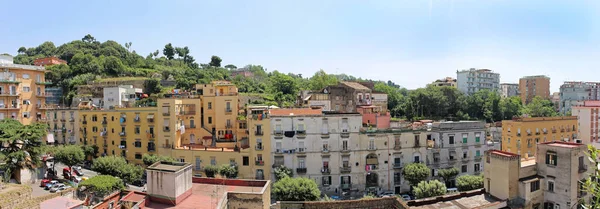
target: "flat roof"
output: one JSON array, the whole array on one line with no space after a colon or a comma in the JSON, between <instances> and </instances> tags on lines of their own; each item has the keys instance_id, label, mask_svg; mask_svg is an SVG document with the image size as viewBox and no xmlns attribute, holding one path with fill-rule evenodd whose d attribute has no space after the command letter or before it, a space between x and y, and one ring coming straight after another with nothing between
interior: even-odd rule
<instances>
[{"instance_id":1,"label":"flat roof","mask_svg":"<svg viewBox=\"0 0 600 209\"><path fill-rule=\"evenodd\" d=\"M40 209L52 209L67 208L71 208L76 206L83 205L84 202L82 201L70 198L60 196L41 202L40 205Z\"/></svg>"},{"instance_id":2,"label":"flat roof","mask_svg":"<svg viewBox=\"0 0 600 209\"><path fill-rule=\"evenodd\" d=\"M556 141L553 141L549 142L540 143L543 144L556 147L572 148L576 148L580 146L583 146L583 144L574 143L570 142Z\"/></svg>"},{"instance_id":3,"label":"flat roof","mask_svg":"<svg viewBox=\"0 0 600 209\"><path fill-rule=\"evenodd\" d=\"M510 157L514 157L518 156L518 154L507 152L499 150L490 150L491 154L502 155L500 156Z\"/></svg>"},{"instance_id":4,"label":"flat roof","mask_svg":"<svg viewBox=\"0 0 600 209\"><path fill-rule=\"evenodd\" d=\"M525 167L535 165L536 163L536 158L534 157L531 158L525 159L524 158L521 162L521 167Z\"/></svg>"},{"instance_id":5,"label":"flat roof","mask_svg":"<svg viewBox=\"0 0 600 209\"><path fill-rule=\"evenodd\" d=\"M176 205L177 206L163 204L155 202L150 201L149 205L145 208L152 209L186 209L209 208L216 208L221 200L226 194L228 192L240 192L255 193L259 193L263 191L263 187L225 185L215 184L197 183L193 183L191 188L192 194L181 202Z\"/></svg>"},{"instance_id":6,"label":"flat roof","mask_svg":"<svg viewBox=\"0 0 600 209\"><path fill-rule=\"evenodd\" d=\"M313 115L322 115L322 109L301 108L292 108L290 109L270 109L269 112L271 116L294 116Z\"/></svg>"},{"instance_id":7,"label":"flat roof","mask_svg":"<svg viewBox=\"0 0 600 209\"><path fill-rule=\"evenodd\" d=\"M501 201L488 195L484 194L480 194L475 196L465 197L461 198L450 201L442 201L430 204L419 206L411 206L410 209L450 209L473 208L477 208L494 204L499 204Z\"/></svg>"},{"instance_id":8,"label":"flat roof","mask_svg":"<svg viewBox=\"0 0 600 209\"><path fill-rule=\"evenodd\" d=\"M127 195L122 199L121 200L123 201L136 202L136 203L141 201L145 199L148 196L146 195L135 192L131 192L131 193Z\"/></svg>"},{"instance_id":9,"label":"flat roof","mask_svg":"<svg viewBox=\"0 0 600 209\"><path fill-rule=\"evenodd\" d=\"M188 163L174 162L157 162L147 167L148 170L150 170L165 171L170 172L176 172L192 165Z\"/></svg>"}]
</instances>

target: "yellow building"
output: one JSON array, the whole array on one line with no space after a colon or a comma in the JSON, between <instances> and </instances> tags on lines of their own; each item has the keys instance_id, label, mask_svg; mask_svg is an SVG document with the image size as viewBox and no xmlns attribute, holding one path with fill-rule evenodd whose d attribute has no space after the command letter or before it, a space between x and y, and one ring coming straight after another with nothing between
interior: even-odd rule
<instances>
[{"instance_id":1,"label":"yellow building","mask_svg":"<svg viewBox=\"0 0 600 209\"><path fill-rule=\"evenodd\" d=\"M9 118L15 119L26 125L36 122L47 122L46 111L52 108L46 104L45 86L51 82L45 80L45 73L47 72L43 66L36 66L13 64L13 59L9 56L4 56L0 55L0 119Z\"/></svg>"},{"instance_id":2,"label":"yellow building","mask_svg":"<svg viewBox=\"0 0 600 209\"><path fill-rule=\"evenodd\" d=\"M76 122L76 119L79 118L78 111L77 109L62 108L64 109L58 109L48 110L46 116L48 123L50 132L49 135L52 134L56 144L79 144L83 142L80 141L79 132L80 123Z\"/></svg>"},{"instance_id":3,"label":"yellow building","mask_svg":"<svg viewBox=\"0 0 600 209\"><path fill-rule=\"evenodd\" d=\"M531 157L536 155L536 144L539 143L551 141L562 141L566 140L570 141L577 142L577 136L578 124L576 116L566 116L562 117L545 117L523 118L519 118L511 120L506 120L502 121L502 150L508 152L520 154L523 158Z\"/></svg>"}]
</instances>

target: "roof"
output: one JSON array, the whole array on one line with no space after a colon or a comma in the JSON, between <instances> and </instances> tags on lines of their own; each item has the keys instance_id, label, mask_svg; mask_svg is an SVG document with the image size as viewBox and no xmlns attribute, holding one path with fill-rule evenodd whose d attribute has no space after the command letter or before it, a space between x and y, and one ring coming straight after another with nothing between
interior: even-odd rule
<instances>
[{"instance_id":1,"label":"roof","mask_svg":"<svg viewBox=\"0 0 600 209\"><path fill-rule=\"evenodd\" d=\"M540 143L543 144L556 147L574 148L576 148L584 145L582 144L569 142L559 141L553 141L549 142Z\"/></svg>"},{"instance_id":2,"label":"roof","mask_svg":"<svg viewBox=\"0 0 600 209\"><path fill-rule=\"evenodd\" d=\"M293 116L312 115L322 115L322 109L302 108L292 108L290 109L270 109L269 112L271 116Z\"/></svg>"},{"instance_id":3,"label":"roof","mask_svg":"<svg viewBox=\"0 0 600 209\"><path fill-rule=\"evenodd\" d=\"M482 190L476 190L472 191L457 193L451 195L447 195L423 199L407 202L411 209L446 209L469 208L501 208L506 205L506 201L500 200L492 196L488 195Z\"/></svg>"},{"instance_id":4,"label":"roof","mask_svg":"<svg viewBox=\"0 0 600 209\"><path fill-rule=\"evenodd\" d=\"M146 195L141 193L135 192L131 191L133 192L131 192L121 199L121 201L138 202L142 201L143 200L148 196Z\"/></svg>"},{"instance_id":5,"label":"roof","mask_svg":"<svg viewBox=\"0 0 600 209\"><path fill-rule=\"evenodd\" d=\"M522 159L521 162L521 166L519 167L525 167L534 165L538 162L536 162L536 158L534 157L530 157L532 158Z\"/></svg>"},{"instance_id":6,"label":"roof","mask_svg":"<svg viewBox=\"0 0 600 209\"><path fill-rule=\"evenodd\" d=\"M490 150L491 155L492 154L508 157L518 157L519 155L512 153L499 150Z\"/></svg>"},{"instance_id":7,"label":"roof","mask_svg":"<svg viewBox=\"0 0 600 209\"><path fill-rule=\"evenodd\" d=\"M213 180L205 178L194 178L192 182L201 181L215 181L211 183L192 183L191 195L175 206L171 205L167 205L151 201L146 208L151 209L185 209L208 208L216 208L228 191L229 192L234 192L255 193L260 194L264 193L266 187L270 187L269 181L243 180L225 180L225 183L218 183L217 180ZM255 183L261 183L262 186L248 186L226 185L235 182L232 184Z\"/></svg>"},{"instance_id":8,"label":"roof","mask_svg":"<svg viewBox=\"0 0 600 209\"><path fill-rule=\"evenodd\" d=\"M192 165L188 163L174 162L157 162L147 167L148 170L152 170L170 172L177 172L187 167L189 167Z\"/></svg>"},{"instance_id":9,"label":"roof","mask_svg":"<svg viewBox=\"0 0 600 209\"><path fill-rule=\"evenodd\" d=\"M370 89L363 85L355 82L351 82L344 81L340 82L340 83L349 87L352 88L359 90L370 90Z\"/></svg>"},{"instance_id":10,"label":"roof","mask_svg":"<svg viewBox=\"0 0 600 209\"><path fill-rule=\"evenodd\" d=\"M40 208L43 209L66 209L75 207L81 205L85 202L78 200L60 196L41 202L40 204Z\"/></svg>"}]
</instances>

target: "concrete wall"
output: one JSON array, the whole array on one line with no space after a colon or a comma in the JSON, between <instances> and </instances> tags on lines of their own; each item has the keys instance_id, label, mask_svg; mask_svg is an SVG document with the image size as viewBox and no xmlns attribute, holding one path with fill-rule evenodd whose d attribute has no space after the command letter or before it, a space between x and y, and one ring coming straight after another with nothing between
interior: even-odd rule
<instances>
[{"instance_id":1,"label":"concrete wall","mask_svg":"<svg viewBox=\"0 0 600 209\"><path fill-rule=\"evenodd\" d=\"M157 197L162 199L175 200L179 201L186 198L191 195L192 179L191 171L191 167L189 167L176 172L167 172L152 170L147 170L147 193L153 197Z\"/></svg>"},{"instance_id":2,"label":"concrete wall","mask_svg":"<svg viewBox=\"0 0 600 209\"><path fill-rule=\"evenodd\" d=\"M491 151L487 151L486 154L486 159L484 169L484 188L491 195L500 199L508 199L517 197L519 188L518 185L520 161L519 156L503 156L495 154Z\"/></svg>"}]
</instances>

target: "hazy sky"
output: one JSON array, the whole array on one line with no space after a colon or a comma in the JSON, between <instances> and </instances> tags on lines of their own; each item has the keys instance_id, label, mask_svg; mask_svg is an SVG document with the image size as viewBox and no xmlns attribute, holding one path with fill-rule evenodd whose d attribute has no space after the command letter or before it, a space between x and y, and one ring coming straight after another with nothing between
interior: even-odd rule
<instances>
[{"instance_id":1,"label":"hazy sky","mask_svg":"<svg viewBox=\"0 0 600 209\"><path fill-rule=\"evenodd\" d=\"M439 78L456 75L456 70L470 67L491 69L501 74L501 82L517 82L521 76L543 74L551 77L551 91L556 91L564 80L599 81L600 57L600 1L506 0L407 0L373 1L332 0L272 1L249 0L231 1L224 0L204 1L135 1L131 0L109 1L41 1L7 1L2 4L2 18L0 30L0 52L15 54L19 46L34 47L45 41L53 41L57 46L71 40L80 39L89 32L100 41L114 40L120 43L133 42L132 48L144 56L170 42L177 46L188 46L198 62L207 63L211 55L219 55L225 64L233 64L239 67L249 64L260 64L271 70L300 73L308 77L321 68L330 73L345 73L359 77L393 81L410 89L421 87Z\"/></svg>"}]
</instances>

